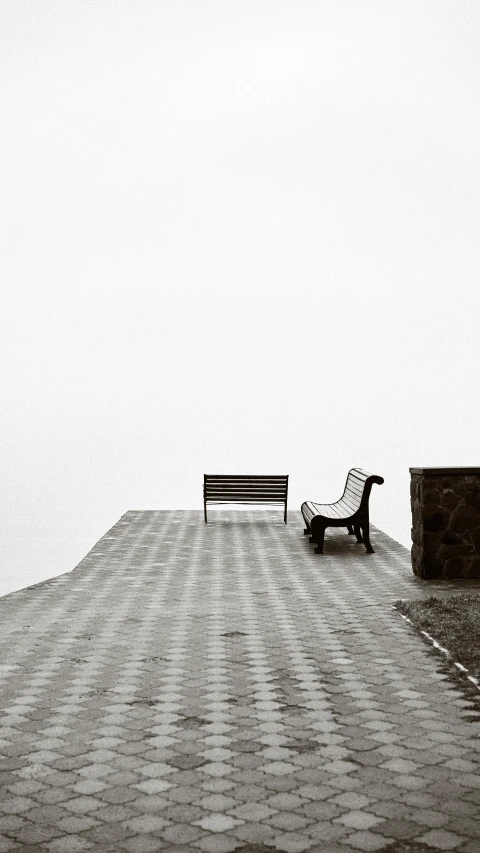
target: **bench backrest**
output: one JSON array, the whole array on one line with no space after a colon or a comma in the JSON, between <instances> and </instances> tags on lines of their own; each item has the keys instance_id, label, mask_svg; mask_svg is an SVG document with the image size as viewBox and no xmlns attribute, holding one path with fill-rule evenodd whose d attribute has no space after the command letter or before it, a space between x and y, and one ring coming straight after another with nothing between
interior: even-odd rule
<instances>
[{"instance_id":1,"label":"bench backrest","mask_svg":"<svg viewBox=\"0 0 480 853\"><path fill-rule=\"evenodd\" d=\"M204 474L204 500L211 502L224 503L233 503L237 502L248 503L285 503L287 499L288 487L288 475L281 476L259 475L210 475Z\"/></svg>"},{"instance_id":2,"label":"bench backrest","mask_svg":"<svg viewBox=\"0 0 480 853\"><path fill-rule=\"evenodd\" d=\"M359 468L353 468L348 473L344 491L342 497L338 503L350 510L351 514L361 509L368 509L368 502L372 486L375 482L380 485L384 483L384 479L378 475L374 475Z\"/></svg>"}]
</instances>

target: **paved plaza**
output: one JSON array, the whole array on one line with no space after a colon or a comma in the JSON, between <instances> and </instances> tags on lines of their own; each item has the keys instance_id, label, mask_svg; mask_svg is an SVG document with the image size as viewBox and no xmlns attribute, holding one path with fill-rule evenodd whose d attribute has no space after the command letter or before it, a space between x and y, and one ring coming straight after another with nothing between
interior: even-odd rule
<instances>
[{"instance_id":1,"label":"paved plaza","mask_svg":"<svg viewBox=\"0 0 480 853\"><path fill-rule=\"evenodd\" d=\"M314 556L299 512L290 511L288 525L283 524L281 512L211 511L207 526L200 511L132 511L124 515L72 572L0 599L0 851L147 853L166 850L175 853L341 853L450 850L472 853L480 851L479 717L470 692L451 680L441 657L422 641L391 606L397 598L420 598L446 586L421 581L412 574L409 551L378 530L372 530L373 556L344 531L327 531L324 556Z\"/></svg>"}]
</instances>

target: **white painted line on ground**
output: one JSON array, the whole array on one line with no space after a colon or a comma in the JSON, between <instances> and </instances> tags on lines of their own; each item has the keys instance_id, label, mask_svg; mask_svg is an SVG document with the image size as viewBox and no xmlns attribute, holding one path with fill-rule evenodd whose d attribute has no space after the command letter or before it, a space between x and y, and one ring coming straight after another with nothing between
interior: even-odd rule
<instances>
[{"instance_id":1,"label":"white painted line on ground","mask_svg":"<svg viewBox=\"0 0 480 853\"><path fill-rule=\"evenodd\" d=\"M443 653L449 658L452 658L451 653L436 640L424 630L420 629L420 633L424 635L432 644L437 649ZM452 661L455 666L464 673L466 674L466 676L477 688L480 692L480 680L468 673L468 669L462 664L456 661ZM394 605L390 605L401 617L403 619L414 628L417 628L412 621L398 610Z\"/></svg>"}]
</instances>

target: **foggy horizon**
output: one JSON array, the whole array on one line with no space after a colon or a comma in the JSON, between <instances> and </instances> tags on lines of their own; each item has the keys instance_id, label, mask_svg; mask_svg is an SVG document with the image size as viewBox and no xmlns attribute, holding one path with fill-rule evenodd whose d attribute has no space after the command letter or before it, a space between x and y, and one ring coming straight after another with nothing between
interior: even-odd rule
<instances>
[{"instance_id":1,"label":"foggy horizon","mask_svg":"<svg viewBox=\"0 0 480 853\"><path fill-rule=\"evenodd\" d=\"M371 491L371 523L410 548L409 466L475 466L478 461L478 267L480 92L478 8L470 0L406 3L267 0L227 4L174 0L158 3L5 0L0 7L1 202L2 477L0 539L3 566L0 594L72 569L108 528L130 509L202 509L203 473L289 473L289 516L307 499L329 502L340 498L349 468L359 466L386 480Z\"/></svg>"}]
</instances>

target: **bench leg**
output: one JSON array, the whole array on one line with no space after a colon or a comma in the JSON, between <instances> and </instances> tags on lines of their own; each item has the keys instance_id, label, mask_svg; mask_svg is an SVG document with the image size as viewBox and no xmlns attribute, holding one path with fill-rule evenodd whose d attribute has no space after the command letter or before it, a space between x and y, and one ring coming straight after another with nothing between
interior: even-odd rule
<instances>
[{"instance_id":1,"label":"bench leg","mask_svg":"<svg viewBox=\"0 0 480 853\"><path fill-rule=\"evenodd\" d=\"M303 532L304 535L310 535L310 531L311 532L309 528L307 527L306 527Z\"/></svg>"},{"instance_id":2,"label":"bench leg","mask_svg":"<svg viewBox=\"0 0 480 853\"><path fill-rule=\"evenodd\" d=\"M365 545L367 553L374 553L374 550L371 544L369 536L369 523L367 522L361 526L363 537L363 541Z\"/></svg>"},{"instance_id":3,"label":"bench leg","mask_svg":"<svg viewBox=\"0 0 480 853\"><path fill-rule=\"evenodd\" d=\"M324 540L325 529L320 529L316 535L315 543L317 547L313 550L315 554L323 554L323 550Z\"/></svg>"},{"instance_id":4,"label":"bench leg","mask_svg":"<svg viewBox=\"0 0 480 853\"><path fill-rule=\"evenodd\" d=\"M348 533L352 535L354 534L353 524L348 524L347 527Z\"/></svg>"},{"instance_id":5,"label":"bench leg","mask_svg":"<svg viewBox=\"0 0 480 853\"><path fill-rule=\"evenodd\" d=\"M356 536L357 542L358 543L362 543L363 541L360 525L356 524L354 526L354 532Z\"/></svg>"},{"instance_id":6,"label":"bench leg","mask_svg":"<svg viewBox=\"0 0 480 853\"><path fill-rule=\"evenodd\" d=\"M204 504L204 513L205 523L209 523L207 521L207 514L206 501Z\"/></svg>"},{"instance_id":7,"label":"bench leg","mask_svg":"<svg viewBox=\"0 0 480 853\"><path fill-rule=\"evenodd\" d=\"M287 524L287 504L285 504L284 519L284 523Z\"/></svg>"}]
</instances>

